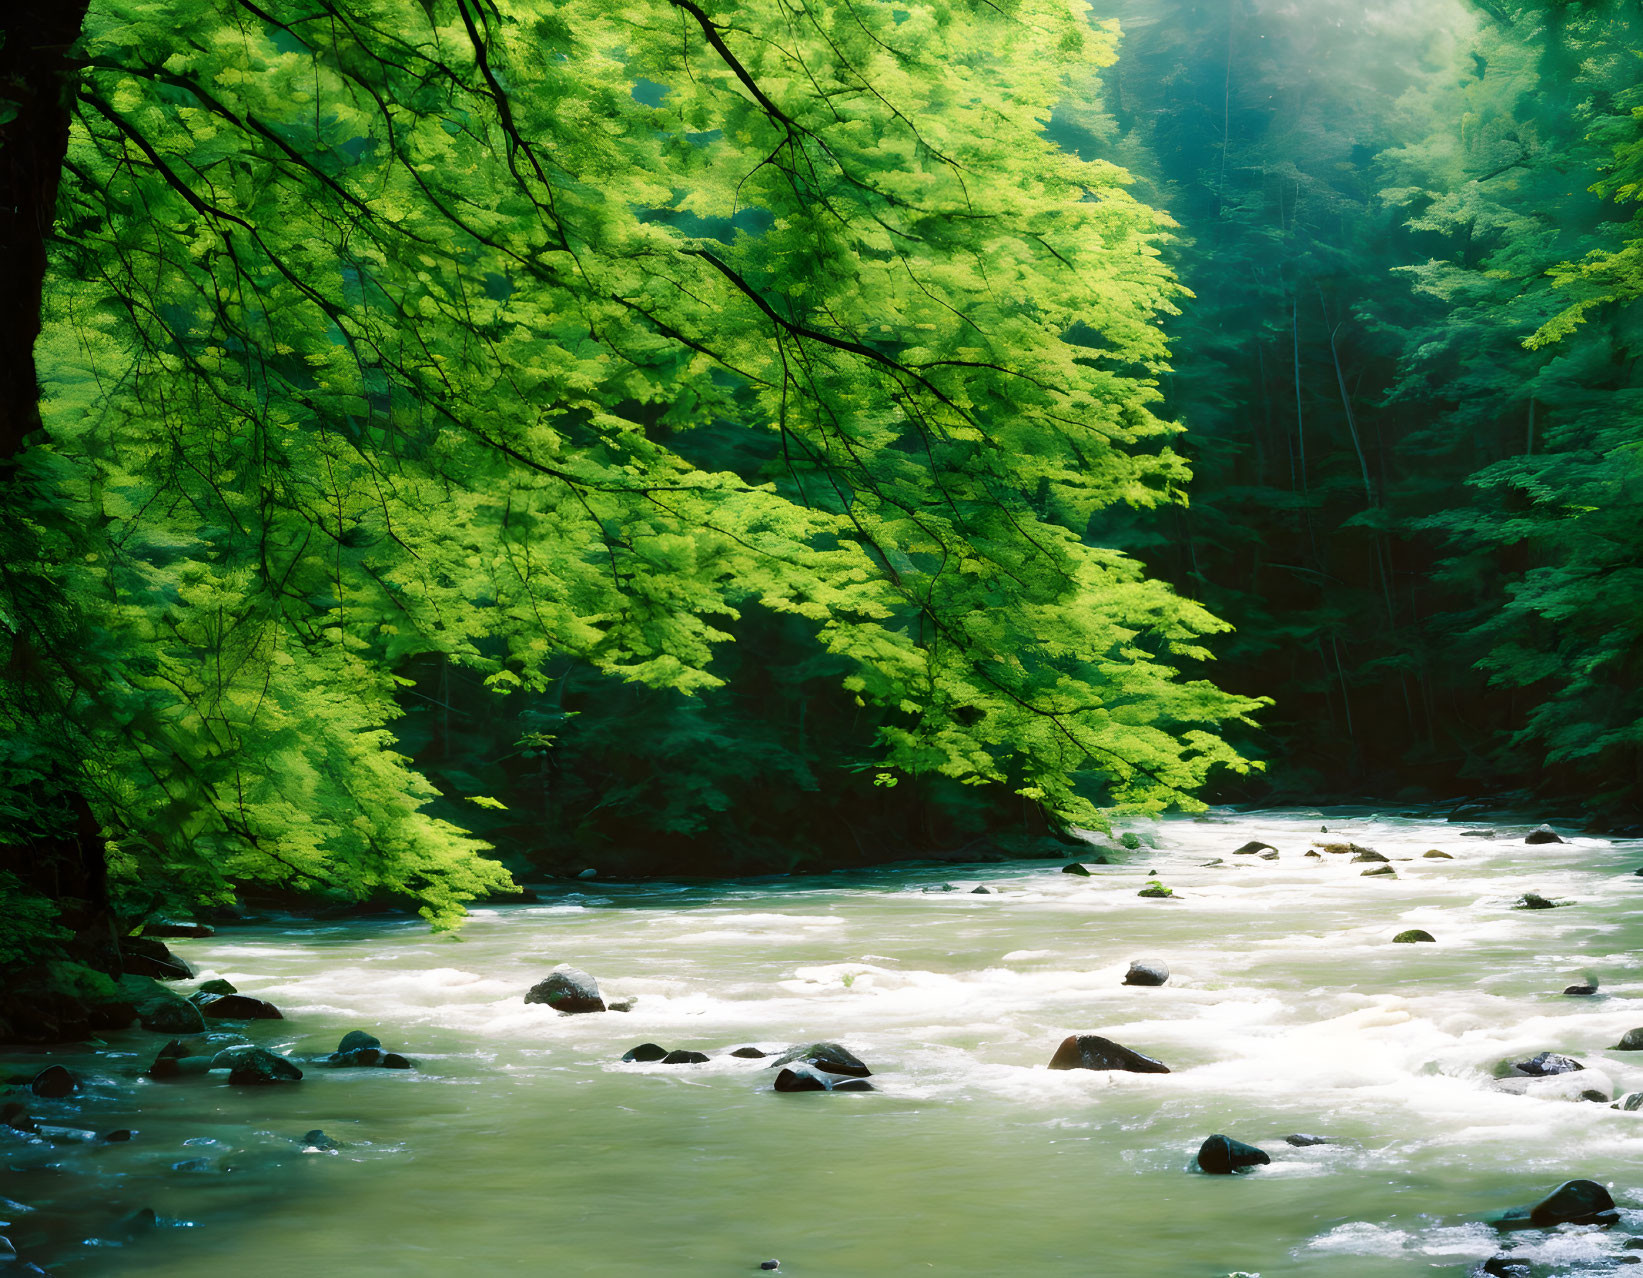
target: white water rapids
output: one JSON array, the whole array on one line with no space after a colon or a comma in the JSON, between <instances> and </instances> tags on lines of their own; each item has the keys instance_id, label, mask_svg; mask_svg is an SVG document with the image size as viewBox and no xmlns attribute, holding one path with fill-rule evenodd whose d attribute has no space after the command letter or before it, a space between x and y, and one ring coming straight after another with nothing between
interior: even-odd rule
<instances>
[{"instance_id":1,"label":"white water rapids","mask_svg":"<svg viewBox=\"0 0 1643 1278\"><path fill-rule=\"evenodd\" d=\"M165 1083L136 1080L163 1039L136 1031L109 1036L81 1101L31 1105L40 1121L139 1129L128 1146L0 1145L13 1237L25 1235L28 1213L79 1212L81 1237L52 1256L59 1274L203 1276L346 1272L369 1275L735 1275L774 1257L795 1277L865 1278L907 1274L1218 1278L1234 1271L1329 1278L1467 1274L1503 1244L1482 1213L1532 1202L1570 1177L1609 1185L1623 1225L1508 1236L1541 1275L1620 1273L1628 1234L1643 1231L1643 1115L1577 1099L1580 1090L1643 1091L1643 1054L1611 1050L1643 1017L1642 843L1575 837L1566 845L1525 845L1523 825L1479 825L1498 837L1469 837L1440 819L1290 811L1175 819L1135 828L1154 842L1080 878L1049 862L887 870L684 886L583 884L546 891L540 904L481 908L455 939L400 921L254 923L172 946L199 969L280 1006L287 1020L251 1024L257 1042L299 1055L329 1052L347 1029L365 1028L421 1063L414 1073L308 1065L300 1085L234 1089L216 1077ZM819 1038L841 1041L872 1067L876 1094L775 1094L768 1063L725 1055L745 1043L773 1050ZM636 997L632 1013L566 1017L521 996L561 961L594 973L607 997ZM1169 1064L1167 1076L1045 1069L1063 1036L1095 1031ZM1196 1173L1193 1154L1212 1131L1266 1148L1273 1163L1233 1178ZM1587 1069L1514 1095L1496 1086L1496 1066L1549 1050L1577 1057ZM1303 856L1312 840L1357 842L1391 857L1398 876L1366 877L1345 855ZM645 1041L712 1054L700 1065L620 1064L623 1051ZM1131 959L1162 959L1173 975L1161 989L1120 984ZM144 1205L171 1225L132 1239L111 1222ZM317 1126L347 1145L340 1153L305 1152L297 1137ZM1566 903L1548 911L1511 908L1526 890ZM1231 854L1249 839L1276 844L1278 860ZM1602 982L1595 998L1561 993L1589 973ZM1171 900L1136 895L1155 876L1177 892ZM1437 944L1392 944L1409 927L1431 931ZM1292 1149L1290 1132L1323 1134L1332 1143Z\"/></svg>"}]
</instances>

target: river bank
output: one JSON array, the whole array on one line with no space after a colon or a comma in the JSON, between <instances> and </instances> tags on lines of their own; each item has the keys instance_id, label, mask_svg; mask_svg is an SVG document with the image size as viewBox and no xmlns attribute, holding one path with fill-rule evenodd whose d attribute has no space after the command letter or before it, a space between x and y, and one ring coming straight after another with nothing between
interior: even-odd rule
<instances>
[{"instance_id":1,"label":"river bank","mask_svg":"<svg viewBox=\"0 0 1643 1278\"><path fill-rule=\"evenodd\" d=\"M9 1054L11 1074L60 1058L92 1079L62 1125L137 1131L132 1142L4 1147L12 1237L24 1256L59 1274L216 1274L278 1255L280 1269L331 1267L370 1241L364 1272L443 1275L454 1262L504 1273L737 1273L779 1256L787 1273L876 1276L916 1269L970 1275L1024 1273L1342 1275L1468 1274L1504 1244L1483 1218L1580 1176L1611 1186L1622 1226L1506 1237L1536 1275L1618 1273L1627 1235L1643 1231L1643 1113L1503 1090L1502 1064L1551 1050L1584 1063L1583 1089L1615 1097L1643 1088L1643 1054L1611 1050L1643 1017L1641 843L1570 836L1568 844L1525 845L1523 823L1465 827L1435 819L1294 811L1164 821L1137 831L1151 841L1081 878L1053 863L919 867L740 883L556 886L532 904L483 907L456 938L390 919L266 922L172 944L199 972L279 1005L288 1019L248 1025L258 1044L298 1058L331 1052L344 1032L365 1028L419 1061L416 1071L314 1068L293 1085L234 1089L216 1078L161 1083L141 1079L164 1036L122 1030L89 1055ZM764 1062L727 1055L745 1044L771 1050L822 1037L844 1042L873 1067L874 1095L779 1096ZM1167 1076L1046 1070L1060 1039L1079 1030L1100 1033L1168 1064ZM566 1018L522 996L558 962L584 967L633 1011ZM1273 1162L1232 1179L1195 1174L1195 1150L1212 1131L1261 1146ZM710 1056L700 1064L621 1063L623 1052L646 1041ZM1123 985L1134 958L1167 963L1165 986ZM1310 849L1313 843L1351 842L1389 857L1383 864ZM322 1152L301 1139L318 1127L344 1147ZM120 1222L147 1207L161 1224L123 1231ZM1567 905L1517 910L1526 891ZM1296 1149L1289 1133L1319 1133L1330 1143ZM1398 944L1391 937L1417 927L1436 943ZM1592 974L1597 994L1564 995ZM1155 879L1174 897L1138 896ZM1235 854L1253 840L1279 852Z\"/></svg>"}]
</instances>

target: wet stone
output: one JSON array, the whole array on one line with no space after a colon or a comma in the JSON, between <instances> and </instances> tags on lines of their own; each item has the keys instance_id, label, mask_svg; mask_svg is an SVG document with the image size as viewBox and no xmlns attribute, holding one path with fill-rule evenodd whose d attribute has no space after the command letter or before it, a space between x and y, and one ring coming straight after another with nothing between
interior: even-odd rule
<instances>
[{"instance_id":1,"label":"wet stone","mask_svg":"<svg viewBox=\"0 0 1643 1278\"><path fill-rule=\"evenodd\" d=\"M1513 1068L1520 1073L1537 1077L1549 1076L1585 1070L1585 1066L1572 1058L1547 1051L1540 1053L1528 1060L1514 1063Z\"/></svg>"},{"instance_id":2,"label":"wet stone","mask_svg":"<svg viewBox=\"0 0 1643 1278\"><path fill-rule=\"evenodd\" d=\"M1259 1148L1233 1139L1223 1134L1214 1134L1205 1140L1197 1155L1197 1163L1203 1171L1210 1174L1226 1174L1270 1163L1270 1156Z\"/></svg>"},{"instance_id":3,"label":"wet stone","mask_svg":"<svg viewBox=\"0 0 1643 1278\"><path fill-rule=\"evenodd\" d=\"M1278 851L1273 845L1260 841L1250 841L1234 850L1234 855L1251 855L1259 853L1265 850Z\"/></svg>"},{"instance_id":4,"label":"wet stone","mask_svg":"<svg viewBox=\"0 0 1643 1278\"><path fill-rule=\"evenodd\" d=\"M1293 1133L1284 1138L1289 1145L1296 1147L1308 1147L1333 1143L1328 1137L1302 1133Z\"/></svg>"},{"instance_id":5,"label":"wet stone","mask_svg":"<svg viewBox=\"0 0 1643 1278\"><path fill-rule=\"evenodd\" d=\"M762 1059L768 1054L757 1048L750 1046L744 1046L731 1051L729 1055L736 1058L749 1059Z\"/></svg>"},{"instance_id":6,"label":"wet stone","mask_svg":"<svg viewBox=\"0 0 1643 1278\"><path fill-rule=\"evenodd\" d=\"M527 1004L546 1004L564 1014L581 1014L607 1011L606 1005L600 995L596 981L588 973L567 965L560 965L523 996Z\"/></svg>"},{"instance_id":7,"label":"wet stone","mask_svg":"<svg viewBox=\"0 0 1643 1278\"><path fill-rule=\"evenodd\" d=\"M1423 859L1441 859L1450 860L1454 859L1451 854L1438 849L1429 849L1422 854Z\"/></svg>"},{"instance_id":8,"label":"wet stone","mask_svg":"<svg viewBox=\"0 0 1643 1278\"><path fill-rule=\"evenodd\" d=\"M1633 1028L1624 1034L1614 1050L1631 1051L1643 1051L1643 1028Z\"/></svg>"},{"instance_id":9,"label":"wet stone","mask_svg":"<svg viewBox=\"0 0 1643 1278\"><path fill-rule=\"evenodd\" d=\"M670 1065L703 1063L708 1061L709 1057L705 1053L683 1049L677 1049L668 1053L662 1058L660 1063Z\"/></svg>"},{"instance_id":10,"label":"wet stone","mask_svg":"<svg viewBox=\"0 0 1643 1278\"><path fill-rule=\"evenodd\" d=\"M1560 844L1565 842L1548 824L1542 824L1527 835L1523 841L1527 844Z\"/></svg>"},{"instance_id":11,"label":"wet stone","mask_svg":"<svg viewBox=\"0 0 1643 1278\"><path fill-rule=\"evenodd\" d=\"M823 1041L793 1047L773 1060L769 1068L777 1068L797 1063L806 1064L826 1073L865 1078L871 1076L872 1071L850 1050L835 1042Z\"/></svg>"},{"instance_id":12,"label":"wet stone","mask_svg":"<svg viewBox=\"0 0 1643 1278\"><path fill-rule=\"evenodd\" d=\"M636 1046L626 1051L620 1059L624 1062L648 1062L661 1061L669 1055L668 1050L656 1044L647 1042Z\"/></svg>"},{"instance_id":13,"label":"wet stone","mask_svg":"<svg viewBox=\"0 0 1643 1278\"><path fill-rule=\"evenodd\" d=\"M321 1129L312 1129L301 1138L301 1144L305 1147L328 1152L340 1150L343 1146L341 1142L329 1136Z\"/></svg>"},{"instance_id":14,"label":"wet stone","mask_svg":"<svg viewBox=\"0 0 1643 1278\"><path fill-rule=\"evenodd\" d=\"M1597 994L1598 986L1594 983L1581 983L1566 987L1562 992L1567 996L1591 996Z\"/></svg>"},{"instance_id":15,"label":"wet stone","mask_svg":"<svg viewBox=\"0 0 1643 1278\"><path fill-rule=\"evenodd\" d=\"M1414 943L1435 943L1435 937L1423 929L1409 929L1399 933L1392 938L1393 943L1409 944Z\"/></svg>"},{"instance_id":16,"label":"wet stone","mask_svg":"<svg viewBox=\"0 0 1643 1278\"><path fill-rule=\"evenodd\" d=\"M201 983L195 993L200 993L220 995L238 994L238 989L225 979L214 978Z\"/></svg>"},{"instance_id":17,"label":"wet stone","mask_svg":"<svg viewBox=\"0 0 1643 1278\"><path fill-rule=\"evenodd\" d=\"M362 1030L356 1030L346 1033L340 1041L336 1050L338 1054L351 1052L363 1048L381 1049L382 1043L374 1035Z\"/></svg>"},{"instance_id":18,"label":"wet stone","mask_svg":"<svg viewBox=\"0 0 1643 1278\"><path fill-rule=\"evenodd\" d=\"M1132 960L1123 981L1125 986L1163 986L1169 979L1170 975L1168 967L1162 962L1157 960Z\"/></svg>"},{"instance_id":19,"label":"wet stone","mask_svg":"<svg viewBox=\"0 0 1643 1278\"><path fill-rule=\"evenodd\" d=\"M262 1049L253 1049L236 1057L228 1081L237 1085L266 1085L299 1081L303 1078L302 1071L290 1062Z\"/></svg>"},{"instance_id":20,"label":"wet stone","mask_svg":"<svg viewBox=\"0 0 1643 1278\"><path fill-rule=\"evenodd\" d=\"M1526 910L1542 910L1556 908L1558 903L1552 901L1534 892L1526 892L1512 908Z\"/></svg>"},{"instance_id":21,"label":"wet stone","mask_svg":"<svg viewBox=\"0 0 1643 1278\"><path fill-rule=\"evenodd\" d=\"M48 1099L59 1099L68 1095L78 1087L77 1081L67 1069L60 1065L52 1065L43 1070L35 1076L29 1085L31 1091L37 1096Z\"/></svg>"},{"instance_id":22,"label":"wet stone","mask_svg":"<svg viewBox=\"0 0 1643 1278\"><path fill-rule=\"evenodd\" d=\"M1389 864L1378 864L1362 871L1362 876L1381 876L1396 877L1395 869Z\"/></svg>"},{"instance_id":23,"label":"wet stone","mask_svg":"<svg viewBox=\"0 0 1643 1278\"><path fill-rule=\"evenodd\" d=\"M1594 1180L1568 1180L1531 1207L1511 1209L1499 1215L1493 1223L1500 1229L1547 1228L1562 1224L1588 1225L1593 1224L1611 1225L1619 1221L1614 1202L1606 1188Z\"/></svg>"},{"instance_id":24,"label":"wet stone","mask_svg":"<svg viewBox=\"0 0 1643 1278\"><path fill-rule=\"evenodd\" d=\"M1170 1069L1161 1062L1098 1035L1084 1034L1070 1036L1061 1042L1047 1068L1058 1070L1081 1069L1146 1073L1169 1073Z\"/></svg>"},{"instance_id":25,"label":"wet stone","mask_svg":"<svg viewBox=\"0 0 1643 1278\"><path fill-rule=\"evenodd\" d=\"M210 994L196 995L194 1000L204 1016L215 1019L283 1019L282 1013L271 1003L245 995L236 993L222 995Z\"/></svg>"},{"instance_id":26,"label":"wet stone","mask_svg":"<svg viewBox=\"0 0 1643 1278\"><path fill-rule=\"evenodd\" d=\"M1085 877L1090 877L1090 871L1082 864L1076 863L1072 863L1062 867L1061 873Z\"/></svg>"}]
</instances>

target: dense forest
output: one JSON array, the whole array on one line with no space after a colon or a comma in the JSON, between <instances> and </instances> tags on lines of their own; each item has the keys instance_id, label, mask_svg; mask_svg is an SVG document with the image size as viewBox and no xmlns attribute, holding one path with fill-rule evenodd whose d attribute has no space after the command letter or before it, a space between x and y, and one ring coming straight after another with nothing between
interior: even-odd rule
<instances>
[{"instance_id":1,"label":"dense forest","mask_svg":"<svg viewBox=\"0 0 1643 1278\"><path fill-rule=\"evenodd\" d=\"M268 8L243 0L20 4L0 46L4 291L0 520L0 965L92 991L123 937L157 914L198 915L261 894L414 905L441 927L523 875L765 873L913 856L1040 852L1068 829L1212 801L1422 800L1529 793L1633 821L1643 760L1639 308L1643 282L1643 14L1623 2L1124 2L591 4L583 0L309 0Z\"/></svg>"}]
</instances>

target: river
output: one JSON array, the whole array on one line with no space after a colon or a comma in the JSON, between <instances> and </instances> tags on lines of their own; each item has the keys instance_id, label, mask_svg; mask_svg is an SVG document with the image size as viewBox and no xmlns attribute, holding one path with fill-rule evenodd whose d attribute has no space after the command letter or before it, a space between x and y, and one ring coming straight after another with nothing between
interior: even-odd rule
<instances>
[{"instance_id":1,"label":"river","mask_svg":"<svg viewBox=\"0 0 1643 1278\"><path fill-rule=\"evenodd\" d=\"M403 920L250 923L172 946L200 970L281 1006L287 1019L250 1026L259 1043L298 1054L330 1052L345 1031L364 1027L421 1063L415 1072L309 1066L300 1085L239 1089L211 1080L134 1082L162 1039L130 1030L99 1049L77 1120L32 1105L41 1120L139 1129L129 1145L5 1147L13 1237L28 1233L25 1207L79 1213L84 1231L52 1256L61 1274L203 1276L344 1272L414 1278L459 1274L734 1275L777 1257L790 1276L848 1278L911 1274L1219 1278L1231 1272L1333 1278L1465 1274L1501 1246L1483 1213L1534 1201L1566 1178L1587 1177L1611 1186L1624 1226L1514 1235L1517 1252L1558 1274L1618 1273L1625 1237L1643 1229L1643 1112L1499 1090L1495 1067L1551 1049L1585 1062L1582 1085L1618 1096L1643 1086L1643 1054L1610 1050L1643 1021L1642 842L1573 837L1567 845L1525 845L1523 824L1470 826L1363 811L1215 812L1132 827L1152 842L1078 878L1051 862L883 870L708 884L560 884L533 904L481 908L455 937ZM874 1069L875 1094L776 1094L767 1063L724 1054L747 1043L771 1050L818 1038L842 1041ZM521 996L561 961L594 973L606 995L637 998L632 1012L564 1017ZM1045 1069L1062 1037L1094 1031L1168 1063L1167 1076ZM1229 1178L1194 1171L1198 1143L1215 1131L1265 1148L1272 1165ZM1351 840L1390 856L1397 875L1367 877L1346 855L1303 856L1312 840ZM645 1041L711 1053L706 1065L621 1064L623 1051ZM1120 983L1132 958L1164 960L1173 976L1158 989ZM130 1239L111 1222L141 1206L157 1210L163 1227ZM298 1137L318 1127L346 1145L337 1153L306 1151ZM1512 909L1525 890L1568 903L1550 911ZM1602 980L1595 998L1561 993L1588 972ZM1277 860L1232 853L1249 839L1276 845ZM1171 900L1136 895L1151 877L1175 889ZM1431 931L1436 944L1393 944L1408 927ZM1320 1133L1331 1143L1293 1149L1291 1132Z\"/></svg>"}]
</instances>

